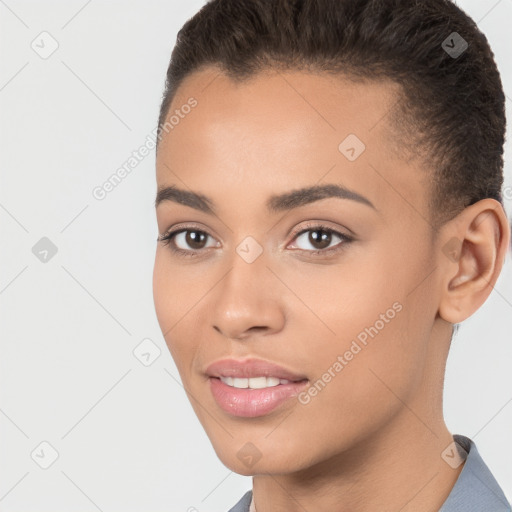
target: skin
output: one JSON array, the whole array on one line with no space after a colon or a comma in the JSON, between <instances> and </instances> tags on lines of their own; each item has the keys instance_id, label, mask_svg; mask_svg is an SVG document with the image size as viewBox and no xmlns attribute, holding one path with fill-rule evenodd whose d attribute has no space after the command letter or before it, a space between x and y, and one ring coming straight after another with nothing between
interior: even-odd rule
<instances>
[{"instance_id":1,"label":"skin","mask_svg":"<svg viewBox=\"0 0 512 512\"><path fill-rule=\"evenodd\" d=\"M216 207L216 216L168 200L156 208L159 235L184 222L209 235L202 249L186 244L180 236L179 248L200 253L192 258L177 257L166 244L157 243L153 287L157 318L192 405L220 460L234 472L253 476L254 501L258 512L399 510L403 512L437 511L452 489L463 466L453 469L440 456L453 440L442 415L442 384L453 324L461 322L475 312L489 296L502 268L510 235L506 216L499 202L487 198L465 209L434 236L427 209L429 172L417 162L403 160L392 149L396 141L385 117L396 100L396 83L361 83L296 71L262 73L238 85L212 66L189 75L177 91L169 115L193 96L199 104L162 139L157 152L156 175L158 188L172 185L208 196ZM213 361L227 357L242 358L251 356L275 362L308 378L311 387L351 345L361 331L375 323L396 301L403 307L327 385L305 405L294 398L264 417L237 418L221 410L211 395L205 369ZM349 199L327 198L286 212L268 213L265 203L270 195L325 183L340 184L368 198L376 209ZM324 256L310 255L319 246L305 236L291 236L319 220L341 234L353 234L354 240L346 244L333 234L329 247L342 247ZM367 149L352 163L337 148L348 134L356 134ZM250 265L235 250L246 236L252 236L261 246L263 253ZM250 441L261 456L250 468L237 454ZM449 258L445 249L458 240L459 255Z\"/></svg>"}]
</instances>

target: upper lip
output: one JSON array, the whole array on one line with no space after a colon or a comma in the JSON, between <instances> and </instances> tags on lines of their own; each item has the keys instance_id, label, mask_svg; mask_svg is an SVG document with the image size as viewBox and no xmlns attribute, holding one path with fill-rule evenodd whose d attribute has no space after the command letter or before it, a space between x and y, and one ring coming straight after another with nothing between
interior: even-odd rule
<instances>
[{"instance_id":1,"label":"upper lip","mask_svg":"<svg viewBox=\"0 0 512 512\"><path fill-rule=\"evenodd\" d=\"M205 372L208 376L220 378L221 377L248 378L263 376L289 380L290 381L297 381L306 380L305 376L286 369L275 363L259 359L252 358L241 360L227 358L213 362L207 367Z\"/></svg>"}]
</instances>

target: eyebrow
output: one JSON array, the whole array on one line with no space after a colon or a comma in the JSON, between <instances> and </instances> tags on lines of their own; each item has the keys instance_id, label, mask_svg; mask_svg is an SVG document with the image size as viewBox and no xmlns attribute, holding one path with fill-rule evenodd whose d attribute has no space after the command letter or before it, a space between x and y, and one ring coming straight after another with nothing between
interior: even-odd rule
<instances>
[{"instance_id":1,"label":"eyebrow","mask_svg":"<svg viewBox=\"0 0 512 512\"><path fill-rule=\"evenodd\" d=\"M338 198L352 200L368 206L376 210L376 208L369 199L351 190L339 185L333 184L327 184L302 188L277 195L272 196L266 201L267 210L271 213L276 213L293 209L327 198ZM205 195L198 193L180 189L175 186L162 187L158 189L155 201L155 208L165 201L170 201L191 207L195 209L211 215L216 215L216 209L213 201Z\"/></svg>"}]
</instances>

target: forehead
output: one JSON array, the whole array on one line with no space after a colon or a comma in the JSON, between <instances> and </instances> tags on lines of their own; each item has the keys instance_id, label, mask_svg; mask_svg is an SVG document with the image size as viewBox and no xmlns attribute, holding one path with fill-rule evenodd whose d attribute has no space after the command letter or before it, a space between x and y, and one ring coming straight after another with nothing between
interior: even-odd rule
<instances>
[{"instance_id":1,"label":"forehead","mask_svg":"<svg viewBox=\"0 0 512 512\"><path fill-rule=\"evenodd\" d=\"M296 71L279 72L275 71L262 72L242 82L236 82L216 68L206 68L187 77L177 91L167 117L175 116L173 126L160 142L157 158L157 179L159 186L173 184L183 187L180 181L197 191L204 191L207 195L221 183L225 189L242 185L255 190L265 183L275 191L284 191L325 181L340 183L362 192L377 205L402 194L413 198L421 190L420 173L398 158L393 150L397 143L395 130L390 124L388 116L399 99L400 87L394 82L356 82L337 76ZM198 102L193 109L183 108L191 98Z\"/></svg>"}]
</instances>

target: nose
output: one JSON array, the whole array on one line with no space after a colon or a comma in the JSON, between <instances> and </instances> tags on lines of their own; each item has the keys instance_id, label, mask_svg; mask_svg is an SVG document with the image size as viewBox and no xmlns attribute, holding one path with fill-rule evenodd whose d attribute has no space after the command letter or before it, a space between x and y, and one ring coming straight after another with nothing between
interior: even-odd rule
<instances>
[{"instance_id":1,"label":"nose","mask_svg":"<svg viewBox=\"0 0 512 512\"><path fill-rule=\"evenodd\" d=\"M212 323L214 329L225 337L231 339L244 340L251 337L271 334L279 331L283 328L285 321L285 316L282 285L267 266L267 260L261 256L254 262L248 263L241 258L235 255L231 269L218 286L215 294L211 296L213 314Z\"/></svg>"}]
</instances>

